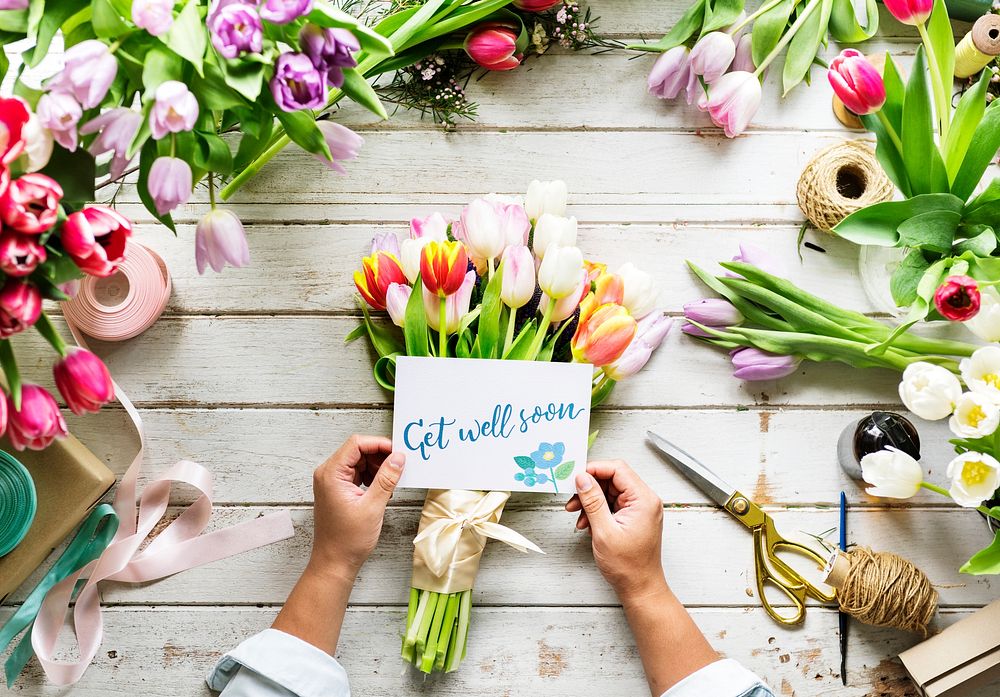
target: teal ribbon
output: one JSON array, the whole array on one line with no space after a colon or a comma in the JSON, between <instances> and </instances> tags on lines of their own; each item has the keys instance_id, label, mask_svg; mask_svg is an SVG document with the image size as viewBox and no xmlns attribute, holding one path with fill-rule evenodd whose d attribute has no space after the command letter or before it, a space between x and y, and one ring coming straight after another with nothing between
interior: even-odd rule
<instances>
[{"instance_id":1,"label":"teal ribbon","mask_svg":"<svg viewBox=\"0 0 1000 697\"><path fill-rule=\"evenodd\" d=\"M46 594L57 584L78 571L92 561L98 559L114 538L119 525L118 515L110 504L101 504L94 509L84 521L68 546L48 572L29 594L20 607L0 629L0 653L4 652L21 633L25 633L5 663L4 668L8 688L12 687L14 682L32 656L31 629ZM83 587L82 579L74 590L74 596Z\"/></svg>"},{"instance_id":2,"label":"teal ribbon","mask_svg":"<svg viewBox=\"0 0 1000 697\"><path fill-rule=\"evenodd\" d=\"M35 517L37 502L35 487L30 474L22 463L5 451L0 450L0 557L9 553L21 542L27 533Z\"/></svg>"}]
</instances>

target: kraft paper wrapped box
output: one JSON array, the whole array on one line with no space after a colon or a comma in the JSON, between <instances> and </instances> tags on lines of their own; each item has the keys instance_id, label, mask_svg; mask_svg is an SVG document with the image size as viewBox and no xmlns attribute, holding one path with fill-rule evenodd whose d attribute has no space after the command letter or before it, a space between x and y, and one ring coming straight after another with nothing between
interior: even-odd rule
<instances>
[{"instance_id":1,"label":"kraft paper wrapped box","mask_svg":"<svg viewBox=\"0 0 1000 697\"><path fill-rule=\"evenodd\" d=\"M43 451L14 451L5 437L0 442L0 447L12 454L23 463L33 478L37 494L37 510L35 518L24 540L10 553L0 558L0 601L17 589L76 528L91 509L108 491L115 482L115 474L77 439L71 435L55 442Z\"/></svg>"},{"instance_id":2,"label":"kraft paper wrapped box","mask_svg":"<svg viewBox=\"0 0 1000 697\"><path fill-rule=\"evenodd\" d=\"M900 654L904 666L924 697L961 697L972 694L974 690L1000 680L1000 600L997 600L966 618L947 628L937 635Z\"/></svg>"}]
</instances>

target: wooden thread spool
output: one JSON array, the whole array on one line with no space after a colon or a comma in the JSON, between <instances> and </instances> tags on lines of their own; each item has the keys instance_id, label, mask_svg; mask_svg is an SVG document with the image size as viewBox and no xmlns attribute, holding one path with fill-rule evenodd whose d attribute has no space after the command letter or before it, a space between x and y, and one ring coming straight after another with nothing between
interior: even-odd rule
<instances>
[{"instance_id":1,"label":"wooden thread spool","mask_svg":"<svg viewBox=\"0 0 1000 697\"><path fill-rule=\"evenodd\" d=\"M828 565L825 583L836 589L840 609L862 623L874 626L895 628L927 636L927 629L937 610L938 596L926 575L913 564L901 556L888 552L876 552L867 547L857 546L846 552L838 552Z\"/></svg>"},{"instance_id":2,"label":"wooden thread spool","mask_svg":"<svg viewBox=\"0 0 1000 697\"><path fill-rule=\"evenodd\" d=\"M966 34L956 47L954 75L958 78L968 78L978 73L990 63L995 57L1000 56L1000 15L988 14L979 18L975 23L971 31Z\"/></svg>"}]
</instances>

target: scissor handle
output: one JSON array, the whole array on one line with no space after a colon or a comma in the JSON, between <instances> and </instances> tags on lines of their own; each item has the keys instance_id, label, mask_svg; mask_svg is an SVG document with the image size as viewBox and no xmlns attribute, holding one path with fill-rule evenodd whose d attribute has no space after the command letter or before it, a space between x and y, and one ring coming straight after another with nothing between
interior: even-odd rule
<instances>
[{"instance_id":1,"label":"scissor handle","mask_svg":"<svg viewBox=\"0 0 1000 697\"><path fill-rule=\"evenodd\" d=\"M766 612L777 622L788 625L798 624L804 620L806 610L805 601L807 595L807 587L792 569L778 559L780 566L775 564L780 574L772 573L772 562L765 524L753 528L756 581L759 598ZM794 609L793 614L783 614L772 605L765 591L766 586L770 584L779 589L791 602Z\"/></svg>"}]
</instances>

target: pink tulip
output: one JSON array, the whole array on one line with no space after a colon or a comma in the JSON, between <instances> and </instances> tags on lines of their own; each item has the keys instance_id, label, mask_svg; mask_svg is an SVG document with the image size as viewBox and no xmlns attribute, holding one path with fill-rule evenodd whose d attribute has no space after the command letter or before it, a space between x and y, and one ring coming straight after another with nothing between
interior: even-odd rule
<instances>
[{"instance_id":1,"label":"pink tulip","mask_svg":"<svg viewBox=\"0 0 1000 697\"><path fill-rule=\"evenodd\" d=\"M96 39L89 39L78 43L66 49L64 57L65 63L63 70L50 80L46 87L53 93L66 93L72 95L83 109L91 109L99 105L107 93L117 74L118 61L111 53L108 46Z\"/></svg>"},{"instance_id":2,"label":"pink tulip","mask_svg":"<svg viewBox=\"0 0 1000 697\"><path fill-rule=\"evenodd\" d=\"M842 51L830 64L827 77L836 94L848 109L858 115L871 114L881 109L886 100L886 92L883 79L878 70L858 50L848 48Z\"/></svg>"},{"instance_id":3,"label":"pink tulip","mask_svg":"<svg viewBox=\"0 0 1000 697\"><path fill-rule=\"evenodd\" d=\"M517 53L517 34L511 27L498 23L487 23L477 27L470 32L465 42L465 50L473 61L479 66L492 71L502 71L511 70L519 66L522 58L521 54Z\"/></svg>"},{"instance_id":4,"label":"pink tulip","mask_svg":"<svg viewBox=\"0 0 1000 697\"><path fill-rule=\"evenodd\" d=\"M399 240L394 232L386 232L385 233L377 234L372 238L369 255L373 255L380 251L386 252L398 258L400 254Z\"/></svg>"},{"instance_id":5,"label":"pink tulip","mask_svg":"<svg viewBox=\"0 0 1000 697\"><path fill-rule=\"evenodd\" d=\"M57 182L44 174L32 173L24 175L10 183L5 193L0 199L0 216L4 224L23 234L39 235L52 227L56 222L59 211L59 203L63 196L63 190Z\"/></svg>"},{"instance_id":6,"label":"pink tulip","mask_svg":"<svg viewBox=\"0 0 1000 697\"><path fill-rule=\"evenodd\" d=\"M699 102L699 106L708 112L716 125L723 128L726 136L732 138L741 134L745 131L760 105L762 97L761 85L756 75L748 72L738 71L725 74L710 84L708 95Z\"/></svg>"},{"instance_id":7,"label":"pink tulip","mask_svg":"<svg viewBox=\"0 0 1000 697\"><path fill-rule=\"evenodd\" d=\"M199 113L199 107L197 99L184 83L174 80L169 80L160 84L155 90L155 100L149 114L149 121L152 137L156 140L163 139L167 134L191 131L196 123Z\"/></svg>"},{"instance_id":8,"label":"pink tulip","mask_svg":"<svg viewBox=\"0 0 1000 697\"><path fill-rule=\"evenodd\" d=\"M739 253L732 258L732 262L744 263L754 266L763 271L774 276L783 277L787 275L787 270L781 261L764 249L749 243L739 243ZM727 276L735 278L741 277L737 274L728 271Z\"/></svg>"},{"instance_id":9,"label":"pink tulip","mask_svg":"<svg viewBox=\"0 0 1000 697\"><path fill-rule=\"evenodd\" d=\"M661 54L656 61L647 79L647 85L649 93L661 99L674 99L680 94L681 90L687 89L690 93L697 93L691 88L692 83L697 84L697 78L691 70L690 59L690 50L684 45L673 48Z\"/></svg>"},{"instance_id":10,"label":"pink tulip","mask_svg":"<svg viewBox=\"0 0 1000 697\"><path fill-rule=\"evenodd\" d=\"M148 191L153 198L155 207L160 216L168 213L189 200L192 193L193 184L192 180L193 176L189 165L185 160L174 157L163 156L156 159L150 168L147 184Z\"/></svg>"},{"instance_id":11,"label":"pink tulip","mask_svg":"<svg viewBox=\"0 0 1000 697\"><path fill-rule=\"evenodd\" d=\"M112 179L118 179L123 175L130 162L127 153L128 147L142 123L142 113L122 106L105 112L81 126L79 132L84 135L100 132L89 147L88 152L96 157L108 152L113 152L109 173Z\"/></svg>"},{"instance_id":12,"label":"pink tulip","mask_svg":"<svg viewBox=\"0 0 1000 697\"><path fill-rule=\"evenodd\" d=\"M981 304L981 295L979 287L975 279L964 275L948 276L943 283L938 287L934 295L935 306L939 313L948 320L963 322L973 318L979 312Z\"/></svg>"},{"instance_id":13,"label":"pink tulip","mask_svg":"<svg viewBox=\"0 0 1000 697\"><path fill-rule=\"evenodd\" d=\"M702 76L705 82L712 83L721 77L731 65L736 53L736 46L732 36L723 32L715 31L705 35L693 47L690 54L690 64L693 74Z\"/></svg>"},{"instance_id":14,"label":"pink tulip","mask_svg":"<svg viewBox=\"0 0 1000 697\"><path fill-rule=\"evenodd\" d=\"M27 146L27 136L28 124L34 117L31 113L25 101L19 97L12 97L8 98L0 98L0 166L0 170L7 172L6 167L20 156Z\"/></svg>"},{"instance_id":15,"label":"pink tulip","mask_svg":"<svg viewBox=\"0 0 1000 697\"><path fill-rule=\"evenodd\" d=\"M343 161L352 160L356 158L364 141L362 137L349 128L329 119L324 119L316 122L331 153L332 159L328 160L323 154L315 156L330 169L340 174L346 174L347 170L339 163Z\"/></svg>"},{"instance_id":16,"label":"pink tulip","mask_svg":"<svg viewBox=\"0 0 1000 697\"><path fill-rule=\"evenodd\" d=\"M638 323L635 336L624 352L617 360L605 367L605 374L610 378L617 381L631 376L639 372L649 360L653 351L659 347L668 333L672 325L672 319L659 312L654 312L641 319Z\"/></svg>"},{"instance_id":17,"label":"pink tulip","mask_svg":"<svg viewBox=\"0 0 1000 697\"><path fill-rule=\"evenodd\" d=\"M132 0L132 6L131 13L133 22L139 27L144 29L153 36L159 36L169 31L174 21L173 14L174 0Z\"/></svg>"},{"instance_id":18,"label":"pink tulip","mask_svg":"<svg viewBox=\"0 0 1000 697\"><path fill-rule=\"evenodd\" d=\"M790 375L796 371L801 361L799 357L777 355L752 347L737 349L731 353L731 359L734 370L733 376L739 379L747 381L759 381L779 379Z\"/></svg>"},{"instance_id":19,"label":"pink tulip","mask_svg":"<svg viewBox=\"0 0 1000 697\"><path fill-rule=\"evenodd\" d=\"M55 141L68 151L75 151L78 144L77 124L82 116L82 108L73 96L65 93L49 92L41 96L36 107L36 113L42 126L50 131Z\"/></svg>"},{"instance_id":20,"label":"pink tulip","mask_svg":"<svg viewBox=\"0 0 1000 697\"><path fill-rule=\"evenodd\" d=\"M439 212L435 212L423 218L412 218L410 221L410 239L428 238L438 241L443 241L447 238L448 222Z\"/></svg>"},{"instance_id":21,"label":"pink tulip","mask_svg":"<svg viewBox=\"0 0 1000 697\"><path fill-rule=\"evenodd\" d=\"M477 274L473 271L468 271L458 291L446 297L446 324L445 333L451 334L457 331L461 318L469 312L472 294L475 284ZM440 323L440 297L424 287L422 292L428 325L435 331L439 331Z\"/></svg>"},{"instance_id":22,"label":"pink tulip","mask_svg":"<svg viewBox=\"0 0 1000 697\"><path fill-rule=\"evenodd\" d=\"M15 409L12 396L7 397L7 409L9 414L8 435L15 450L22 451L26 449L42 450L50 445L54 439L64 437L68 434L68 430L55 399L43 388L35 384L25 383L21 391L21 410Z\"/></svg>"},{"instance_id":23,"label":"pink tulip","mask_svg":"<svg viewBox=\"0 0 1000 697\"><path fill-rule=\"evenodd\" d=\"M53 370L56 386L70 409L76 415L95 413L114 398L114 386L107 367L94 353L81 348L71 348L69 353L54 365Z\"/></svg>"},{"instance_id":24,"label":"pink tulip","mask_svg":"<svg viewBox=\"0 0 1000 697\"><path fill-rule=\"evenodd\" d=\"M406 308L413 290L409 285L397 283L393 283L388 286L386 293L386 309L391 319L396 326L403 327L405 319Z\"/></svg>"},{"instance_id":25,"label":"pink tulip","mask_svg":"<svg viewBox=\"0 0 1000 697\"><path fill-rule=\"evenodd\" d=\"M528 303L533 296L536 288L534 258L529 248L525 245L509 246L504 252L502 258L502 274L500 296L503 303L511 308L517 309Z\"/></svg>"},{"instance_id":26,"label":"pink tulip","mask_svg":"<svg viewBox=\"0 0 1000 697\"><path fill-rule=\"evenodd\" d=\"M0 437L7 431L9 420L9 414L8 401L6 393L0 391Z\"/></svg>"},{"instance_id":27,"label":"pink tulip","mask_svg":"<svg viewBox=\"0 0 1000 697\"><path fill-rule=\"evenodd\" d=\"M30 0L0 0L0 10L21 10L29 8ZM1 428L0 432L2 432Z\"/></svg>"},{"instance_id":28,"label":"pink tulip","mask_svg":"<svg viewBox=\"0 0 1000 697\"><path fill-rule=\"evenodd\" d=\"M228 209L211 209L199 222L196 228L195 248L196 264L199 274L203 274L208 265L216 272L221 272L227 263L235 268L246 267L250 262L250 256L243 226L239 218Z\"/></svg>"},{"instance_id":29,"label":"pink tulip","mask_svg":"<svg viewBox=\"0 0 1000 697\"><path fill-rule=\"evenodd\" d=\"M720 298L706 298L695 302L688 303L683 306L684 315L686 319L703 325L715 327L727 327L741 324L744 320L742 313L728 301Z\"/></svg>"},{"instance_id":30,"label":"pink tulip","mask_svg":"<svg viewBox=\"0 0 1000 697\"><path fill-rule=\"evenodd\" d=\"M0 338L7 338L35 324L41 314L42 304L41 294L35 285L13 278L9 278L0 290Z\"/></svg>"},{"instance_id":31,"label":"pink tulip","mask_svg":"<svg viewBox=\"0 0 1000 697\"><path fill-rule=\"evenodd\" d=\"M76 265L85 273L99 277L106 277L113 274L125 257L128 239L132 233L130 221L113 209L98 205L91 205L69 215L63 224L61 232L61 239L63 246Z\"/></svg>"},{"instance_id":32,"label":"pink tulip","mask_svg":"<svg viewBox=\"0 0 1000 697\"><path fill-rule=\"evenodd\" d=\"M752 55L752 34L744 34L740 37L736 46L736 53L730 68L731 71L749 72L751 73L756 70Z\"/></svg>"},{"instance_id":33,"label":"pink tulip","mask_svg":"<svg viewBox=\"0 0 1000 697\"><path fill-rule=\"evenodd\" d=\"M885 0L884 3L886 7L894 17L902 23L914 26L922 24L929 18L934 5L934 0Z\"/></svg>"},{"instance_id":34,"label":"pink tulip","mask_svg":"<svg viewBox=\"0 0 1000 697\"><path fill-rule=\"evenodd\" d=\"M12 277L22 277L31 274L39 264L45 262L47 255L44 247L38 243L38 239L34 236L19 234L9 229L0 234L0 270Z\"/></svg>"}]
</instances>

